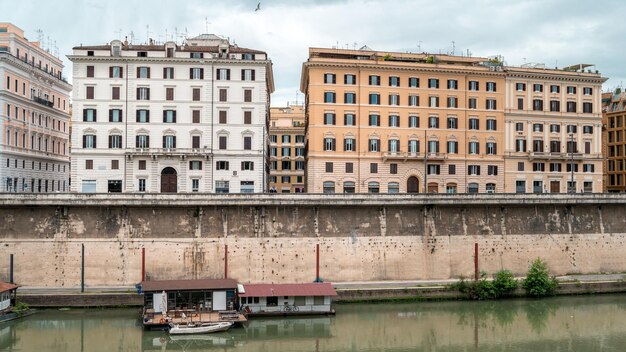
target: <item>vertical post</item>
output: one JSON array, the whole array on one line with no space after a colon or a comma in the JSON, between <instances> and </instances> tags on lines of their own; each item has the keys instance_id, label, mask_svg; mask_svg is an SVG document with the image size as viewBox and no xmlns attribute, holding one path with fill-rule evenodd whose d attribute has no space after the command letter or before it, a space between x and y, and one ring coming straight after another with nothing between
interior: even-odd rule
<instances>
[{"instance_id":1,"label":"vertical post","mask_svg":"<svg viewBox=\"0 0 626 352\"><path fill-rule=\"evenodd\" d=\"M319 244L317 244L316 247L316 280L314 281L319 282L320 280L319 269L320 255Z\"/></svg>"},{"instance_id":2,"label":"vertical post","mask_svg":"<svg viewBox=\"0 0 626 352\"><path fill-rule=\"evenodd\" d=\"M475 243L474 250L474 257L475 275L475 279L476 281L479 279L479 275L478 256L478 243Z\"/></svg>"},{"instance_id":3,"label":"vertical post","mask_svg":"<svg viewBox=\"0 0 626 352\"><path fill-rule=\"evenodd\" d=\"M145 248L142 248L142 265L141 280L142 282L145 281L146 276L145 273Z\"/></svg>"},{"instance_id":4,"label":"vertical post","mask_svg":"<svg viewBox=\"0 0 626 352\"><path fill-rule=\"evenodd\" d=\"M228 246L229 245L225 244L225 249L224 266L224 279L227 279L228 277Z\"/></svg>"},{"instance_id":5,"label":"vertical post","mask_svg":"<svg viewBox=\"0 0 626 352\"><path fill-rule=\"evenodd\" d=\"M81 292L84 292L84 273L85 267L84 248L84 243L82 243L81 246L81 251L82 249L81 256Z\"/></svg>"},{"instance_id":6,"label":"vertical post","mask_svg":"<svg viewBox=\"0 0 626 352\"><path fill-rule=\"evenodd\" d=\"M12 254L10 254L10 264L9 277L9 281L12 285L14 282L14 255Z\"/></svg>"},{"instance_id":7,"label":"vertical post","mask_svg":"<svg viewBox=\"0 0 626 352\"><path fill-rule=\"evenodd\" d=\"M574 136L573 131L571 134L570 132L570 137L571 151L570 149L571 155L570 161L571 175L571 179L570 184L571 182L571 187L569 191L569 193L576 193L576 189L574 186Z\"/></svg>"}]
</instances>

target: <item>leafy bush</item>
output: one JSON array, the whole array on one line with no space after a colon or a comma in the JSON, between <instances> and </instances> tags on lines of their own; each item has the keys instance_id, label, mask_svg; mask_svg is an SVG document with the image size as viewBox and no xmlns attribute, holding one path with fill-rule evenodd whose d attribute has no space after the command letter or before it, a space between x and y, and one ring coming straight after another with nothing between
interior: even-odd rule
<instances>
[{"instance_id":1,"label":"leafy bush","mask_svg":"<svg viewBox=\"0 0 626 352\"><path fill-rule=\"evenodd\" d=\"M29 305L23 302L17 302L15 306L13 308L13 312L17 314L18 316L21 315L29 309Z\"/></svg>"},{"instance_id":2,"label":"leafy bush","mask_svg":"<svg viewBox=\"0 0 626 352\"><path fill-rule=\"evenodd\" d=\"M497 294L497 297L503 297L508 296L517 288L518 284L513 274L510 270L501 270L496 273L493 281L493 285Z\"/></svg>"},{"instance_id":3,"label":"leafy bush","mask_svg":"<svg viewBox=\"0 0 626 352\"><path fill-rule=\"evenodd\" d=\"M546 263L538 258L531 264L525 280L523 282L523 287L529 296L538 297L552 295L556 289L558 284L556 279L550 276Z\"/></svg>"}]
</instances>

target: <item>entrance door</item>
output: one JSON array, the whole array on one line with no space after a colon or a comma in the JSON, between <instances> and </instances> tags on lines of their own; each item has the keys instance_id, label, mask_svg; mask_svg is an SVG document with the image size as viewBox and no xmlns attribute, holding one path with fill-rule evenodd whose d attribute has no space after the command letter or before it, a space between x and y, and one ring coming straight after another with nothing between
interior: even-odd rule
<instances>
[{"instance_id":1,"label":"entrance door","mask_svg":"<svg viewBox=\"0 0 626 352\"><path fill-rule=\"evenodd\" d=\"M417 178L418 177L412 176L408 178L407 183L407 193L419 193L419 182Z\"/></svg>"},{"instance_id":2,"label":"entrance door","mask_svg":"<svg viewBox=\"0 0 626 352\"><path fill-rule=\"evenodd\" d=\"M171 167L168 167L162 170L161 177L161 193L177 193L177 173L175 169Z\"/></svg>"},{"instance_id":3,"label":"entrance door","mask_svg":"<svg viewBox=\"0 0 626 352\"><path fill-rule=\"evenodd\" d=\"M560 182L558 181L551 181L550 184L550 193L560 193Z\"/></svg>"}]
</instances>

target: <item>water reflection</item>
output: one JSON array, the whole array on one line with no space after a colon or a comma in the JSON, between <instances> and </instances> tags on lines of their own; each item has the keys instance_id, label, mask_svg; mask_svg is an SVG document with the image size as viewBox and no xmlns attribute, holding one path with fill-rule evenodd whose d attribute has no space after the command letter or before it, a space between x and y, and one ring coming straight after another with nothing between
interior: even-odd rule
<instances>
[{"instance_id":1,"label":"water reflection","mask_svg":"<svg viewBox=\"0 0 626 352\"><path fill-rule=\"evenodd\" d=\"M197 351L202 350L245 351L457 351L623 351L626 344L626 294L609 296L567 297L538 300L512 300L497 302L422 302L406 304L337 305L337 316L287 319L254 319L245 326L214 335L170 337L166 332L143 331L139 318L139 313L136 309L47 311L16 321L0 325L0 351Z\"/></svg>"}]
</instances>

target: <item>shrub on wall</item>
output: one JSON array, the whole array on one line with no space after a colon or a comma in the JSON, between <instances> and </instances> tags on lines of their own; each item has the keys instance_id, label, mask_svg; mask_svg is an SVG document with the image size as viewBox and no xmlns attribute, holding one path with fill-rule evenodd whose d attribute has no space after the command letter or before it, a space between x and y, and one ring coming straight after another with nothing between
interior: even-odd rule
<instances>
[{"instance_id":1,"label":"shrub on wall","mask_svg":"<svg viewBox=\"0 0 626 352\"><path fill-rule=\"evenodd\" d=\"M529 296L534 297L541 297L554 294L558 284L556 278L550 276L549 271L545 262L538 258L530 265L526 278L523 282L523 287Z\"/></svg>"}]
</instances>

